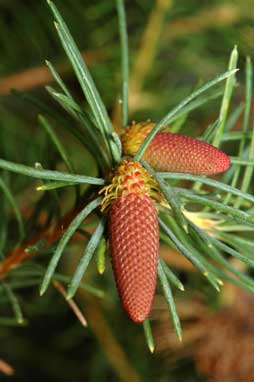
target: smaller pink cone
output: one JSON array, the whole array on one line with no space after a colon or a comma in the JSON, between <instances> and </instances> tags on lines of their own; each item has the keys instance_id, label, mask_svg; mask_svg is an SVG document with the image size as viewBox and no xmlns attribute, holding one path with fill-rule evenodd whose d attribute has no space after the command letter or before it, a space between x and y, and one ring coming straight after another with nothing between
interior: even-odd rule
<instances>
[{"instance_id":1,"label":"smaller pink cone","mask_svg":"<svg viewBox=\"0 0 254 382\"><path fill-rule=\"evenodd\" d=\"M199 175L210 175L220 173L226 171L230 166L230 158L221 150L203 141L179 134L175 134L167 132L159 132L154 137L142 157L156 170L161 171L189 173ZM128 127L125 133L122 137L123 153L134 155L137 151L144 140L156 124L149 122L141 122L135 123Z\"/></svg>"},{"instance_id":2,"label":"smaller pink cone","mask_svg":"<svg viewBox=\"0 0 254 382\"><path fill-rule=\"evenodd\" d=\"M145 152L144 157L154 169L161 171L181 172L202 175L210 175L226 171L230 166L230 159L223 151L205 142L179 134L165 133L157 133Z\"/></svg>"}]
</instances>

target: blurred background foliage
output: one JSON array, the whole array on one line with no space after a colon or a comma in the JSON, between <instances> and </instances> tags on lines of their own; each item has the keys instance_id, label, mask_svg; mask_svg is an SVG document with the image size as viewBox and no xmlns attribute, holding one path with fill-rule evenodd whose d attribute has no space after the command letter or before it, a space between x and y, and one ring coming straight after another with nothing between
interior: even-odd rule
<instances>
[{"instance_id":1,"label":"blurred background foliage","mask_svg":"<svg viewBox=\"0 0 254 382\"><path fill-rule=\"evenodd\" d=\"M90 286L79 291L77 300L89 325L85 328L61 295L61 285L56 284L44 297L39 298L38 287L42 273L40 261L29 260L25 266L12 272L13 281L26 321L20 326L10 319L11 309L6 298L1 294L0 316L0 381L24 381L43 380L47 381L154 382L175 381L195 382L209 380L201 375L215 373L210 381L218 382L215 369L206 365L206 360L199 356L205 329L209 332L212 321L211 316L224 300L228 304L237 304L237 313L242 311L237 300L237 289L226 285L223 295L219 296L202 281L198 273L175 252L162 247L162 252L184 281L187 290L184 301L179 299L180 316L183 320L184 338L182 346L177 342L170 323L164 324L164 304L156 297L152 314L157 352L152 356L147 350L141 328L130 322L121 309L115 288L109 259L104 276L99 278L94 265L90 267L85 280ZM229 55L234 45L238 45L240 70L244 68L245 56L254 56L253 0L207 0L203 1L193 0L126 0L130 54L130 120L156 120L198 85L227 70ZM47 3L43 0L0 0L0 157L30 165L39 162L44 168L59 169L65 168L55 148L38 122L37 114L45 111L51 116L58 135L65 142L77 172L97 176L98 170L92 156L61 126L73 122L50 98L44 87L54 82L44 62L45 58L54 63L78 100L82 102L81 93L55 32ZM55 0L86 60L116 128L119 124L118 100L120 92L120 52L116 9L114 0ZM9 185L21 210L22 218L26 223L26 239L31 239L40 231L36 224L40 215L40 226L48 227L53 216L65 214L73 204L75 195L70 189L41 195L26 177L3 173L5 182ZM188 135L197 135L206 129L208 125L216 120L220 106L219 98L192 112L184 129ZM19 227L12 209L3 200L0 211L2 225L0 255L10 253L16 245ZM61 266L64 273L71 274L81 248L82 236L77 235L77 240L73 241ZM238 85L233 97L233 105L237 106L244 100L243 69L238 76ZM29 279L30 285L23 280L38 266L38 274ZM244 320L239 313L235 318L237 325ZM236 334L232 341L232 348L239 342ZM226 326L219 319L218 332ZM42 213L46 205L48 213L45 217ZM187 305L195 306L195 315ZM219 340L214 353L222 346ZM231 143L230 149L233 156L235 148ZM229 322L232 316L228 314L225 322ZM252 328L247 336L253 336ZM240 377L237 381L248 382Z\"/></svg>"}]
</instances>

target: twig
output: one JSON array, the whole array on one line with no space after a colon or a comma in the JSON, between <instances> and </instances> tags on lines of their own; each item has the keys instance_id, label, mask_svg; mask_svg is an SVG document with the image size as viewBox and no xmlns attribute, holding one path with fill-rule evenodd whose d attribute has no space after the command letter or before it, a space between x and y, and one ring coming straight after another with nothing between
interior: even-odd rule
<instances>
[{"instance_id":1,"label":"twig","mask_svg":"<svg viewBox=\"0 0 254 382\"><path fill-rule=\"evenodd\" d=\"M54 81L54 80L46 65L35 67L26 70L19 73L15 73L7 77L0 79L0 94L8 94L12 88L21 91L26 91L31 90L38 87L41 87ZM86 63L91 67L99 58L100 60L104 57L101 52L82 52L82 56L86 58ZM68 63L64 63L57 66L57 69L61 75L66 74L70 72L70 66Z\"/></svg>"},{"instance_id":2,"label":"twig","mask_svg":"<svg viewBox=\"0 0 254 382\"><path fill-rule=\"evenodd\" d=\"M89 326L94 333L98 340L106 356L118 375L120 380L123 382L136 382L140 381L140 379L135 369L134 369L129 361L125 352L118 341L107 322L102 311L100 303L94 299L88 298L81 289L78 294L81 299L85 300L85 311Z\"/></svg>"},{"instance_id":3,"label":"twig","mask_svg":"<svg viewBox=\"0 0 254 382\"><path fill-rule=\"evenodd\" d=\"M55 287L60 293L64 298L82 325L82 326L86 327L87 325L87 321L82 312L73 299L67 299L67 294L65 289L61 283L57 281L54 281L53 283Z\"/></svg>"},{"instance_id":4,"label":"twig","mask_svg":"<svg viewBox=\"0 0 254 382\"><path fill-rule=\"evenodd\" d=\"M47 230L40 232L34 237L30 240L18 246L7 256L3 260L0 264L0 280L5 278L10 271L18 266L25 261L36 255L36 251L27 251L27 248L34 245L41 239L45 239L45 246L48 246L58 239L62 234L66 228L81 209L81 206L68 213L57 223L55 227L50 226ZM75 235L79 235L77 232Z\"/></svg>"},{"instance_id":5,"label":"twig","mask_svg":"<svg viewBox=\"0 0 254 382\"><path fill-rule=\"evenodd\" d=\"M0 359L0 372L1 372L9 376L13 375L14 374L14 370L7 362L2 359Z\"/></svg>"},{"instance_id":6,"label":"twig","mask_svg":"<svg viewBox=\"0 0 254 382\"><path fill-rule=\"evenodd\" d=\"M226 26L231 25L238 21L240 17L244 16L244 14L239 7L235 6L231 4L229 5L225 4L213 7L209 7L197 13L193 16L186 17L180 18L172 22L171 21L165 31L164 38L171 41L180 38L184 37L190 34L198 33L211 28L217 28L221 26Z\"/></svg>"}]
</instances>

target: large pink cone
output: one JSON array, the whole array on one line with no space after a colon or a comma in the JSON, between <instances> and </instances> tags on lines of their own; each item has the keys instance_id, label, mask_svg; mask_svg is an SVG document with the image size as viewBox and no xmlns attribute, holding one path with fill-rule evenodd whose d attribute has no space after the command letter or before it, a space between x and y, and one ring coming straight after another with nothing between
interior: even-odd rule
<instances>
[{"instance_id":1,"label":"large pink cone","mask_svg":"<svg viewBox=\"0 0 254 382\"><path fill-rule=\"evenodd\" d=\"M136 193L130 193L117 199L111 204L109 212L109 237L113 269L118 290L124 308L132 320L136 322L142 322L146 319L150 312L156 285L159 242L159 235L157 213L154 203L150 197L145 195L140 195Z\"/></svg>"}]
</instances>

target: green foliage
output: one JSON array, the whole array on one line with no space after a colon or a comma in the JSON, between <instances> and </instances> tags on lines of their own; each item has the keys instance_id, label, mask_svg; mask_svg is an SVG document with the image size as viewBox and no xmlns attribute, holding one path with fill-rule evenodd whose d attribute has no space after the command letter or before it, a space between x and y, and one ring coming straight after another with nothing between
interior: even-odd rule
<instances>
[{"instance_id":1,"label":"green foliage","mask_svg":"<svg viewBox=\"0 0 254 382\"><path fill-rule=\"evenodd\" d=\"M91 34L91 42L110 43L109 52L112 56L114 70L119 60L115 48L117 32L116 20L118 15L121 55L121 70L117 69L122 82L114 81L113 87L107 87L107 81L99 85L98 77L108 78L109 68L98 66L92 74L59 11L53 2L48 2L56 23L56 30L83 94L69 81L64 72L52 64L62 56L58 51L54 55L46 33L38 26L33 29L39 32L32 39L40 41L40 49L46 54L51 50L52 61L45 61L58 87L46 86L47 94L13 94L5 99L0 110L6 138L0 142L1 167L0 188L2 199L0 238L0 253L3 264L16 245L25 245L25 253L34 258L14 266L0 283L0 291L4 314L0 319L0 324L7 326L26 324L27 304L16 296L24 291L39 288L42 295L55 280L67 285L66 297L70 300L78 290L100 298L104 297L105 311L110 293L102 291L101 284L112 293L112 280L105 274L105 280L98 282L90 264L94 254L97 259L99 273L103 273L105 267L106 235L106 219L99 210L102 198L97 196L99 191L108 180L108 173L122 157L120 137L114 130L109 114L114 107L115 93L120 94L121 106L121 127L126 127L134 114L130 108L129 69L128 43L132 47L141 29L133 26L133 36L128 37L124 4L122 0L117 0L115 4L108 2L99 2L95 5L89 4L85 13L83 2L76 1L73 7L73 20L79 13L95 21L98 26L105 15L114 20L115 30L102 25ZM157 181L169 205L159 208L160 238L167 246L176 249L196 267L216 291L220 291L224 282L228 281L250 292L254 291L254 281L250 275L254 262L252 254L253 250L254 211L253 202L254 135L250 127L250 112L252 100L253 71L251 59L247 57L245 73L245 102L235 106L236 78L238 53L235 46L231 54L228 71L203 84L204 79L212 77L204 72L202 82L186 98L186 85L181 90L182 102L178 94L168 102L164 94L173 94L171 89L161 93L158 111L151 110L151 116L158 118L159 122L140 146L135 158L143 164ZM222 97L219 113L204 132L194 131L190 133L217 146L224 145L231 153L231 169L219 180L189 174L171 173L157 173L142 160L142 155L157 132L169 125L172 132L186 132L186 127L205 110L209 115L210 105ZM161 259L158 266L158 275L178 339L182 337L180 320L174 295L193 285L187 271L182 280L182 274ZM69 252L69 259L76 250L71 240L74 234L81 235L86 242L83 254L77 261L77 265L65 272L67 261L65 254ZM62 233L47 244L42 234L50 227L56 224L70 211L74 213L61 229ZM152 4L128 4L128 15L137 9L132 22L140 18L141 9L147 16ZM160 67L156 62L146 87L154 87L159 76L164 72L165 59ZM152 353L155 347L150 323L148 319L143 324L146 342ZM25 116L16 119L6 117L12 108L16 109L21 101L25 106ZM5 61L13 67L15 63L10 41L5 46ZM23 216L23 204L27 209L26 194L36 187L37 194L29 203L30 214ZM207 229L190 216L194 215L201 220L209 220L211 228ZM31 139L31 147L28 147L29 135L36 125L39 138ZM68 14L73 5L68 1L60 7ZM240 130L232 132L242 113L243 122ZM38 179L43 183L38 186L28 180L24 180L24 176ZM244 271L232 265L231 258L237 259L243 267ZM22 152L22 163L16 163L19 156L15 150ZM29 10L24 6L23 11L30 21ZM167 103L176 105L165 113ZM226 79L225 89L216 87ZM90 32L87 23L82 23L85 32ZM23 30L28 30L24 20L22 24ZM13 317L7 316L11 306ZM163 110L165 116L161 118L158 113ZM52 289L45 298L51 299ZM4 30L8 27L2 23L0 27ZM109 302L110 310L114 304L113 300ZM92 221L87 219L93 213ZM47 99L49 94L53 103ZM27 42L28 50L32 46ZM43 223L39 219L43 214Z\"/></svg>"},{"instance_id":2,"label":"green foliage","mask_svg":"<svg viewBox=\"0 0 254 382\"><path fill-rule=\"evenodd\" d=\"M124 6L124 0L117 0L117 6L119 25L119 30L121 46L121 56L122 86L122 95L121 99L122 113L122 126L127 128L128 122L128 96L129 68L128 39L126 21L125 11Z\"/></svg>"}]
</instances>

